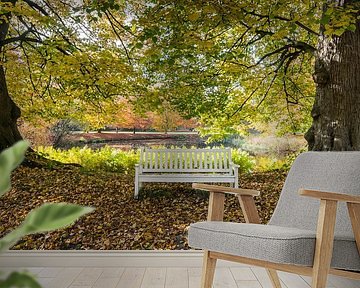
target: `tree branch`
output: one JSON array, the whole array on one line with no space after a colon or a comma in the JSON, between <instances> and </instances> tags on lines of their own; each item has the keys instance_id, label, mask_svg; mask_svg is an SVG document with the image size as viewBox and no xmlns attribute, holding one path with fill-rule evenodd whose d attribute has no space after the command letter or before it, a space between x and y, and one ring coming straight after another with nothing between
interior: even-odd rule
<instances>
[{"instance_id":1,"label":"tree branch","mask_svg":"<svg viewBox=\"0 0 360 288\"><path fill-rule=\"evenodd\" d=\"M41 13L45 16L50 16L48 12L42 7L36 3L30 0L22 0L26 3L33 9L36 10Z\"/></svg>"},{"instance_id":2,"label":"tree branch","mask_svg":"<svg viewBox=\"0 0 360 288\"><path fill-rule=\"evenodd\" d=\"M26 59L27 67L28 69L30 82L35 92L36 91L37 91L35 84L33 80L31 67L30 64L29 57L27 53L25 48L24 48L22 44L20 44L21 49L22 49Z\"/></svg>"},{"instance_id":3,"label":"tree branch","mask_svg":"<svg viewBox=\"0 0 360 288\"><path fill-rule=\"evenodd\" d=\"M243 102L230 116L230 118L234 116L241 111L246 104L252 97L260 87L261 85L265 80L269 74L264 77L263 78L260 82L260 83L249 95Z\"/></svg>"},{"instance_id":4,"label":"tree branch","mask_svg":"<svg viewBox=\"0 0 360 288\"><path fill-rule=\"evenodd\" d=\"M263 97L260 101L256 107L257 108L261 107L260 106L266 98L270 90L278 75L277 76L277 72L275 72L273 77Z\"/></svg>"},{"instance_id":5,"label":"tree branch","mask_svg":"<svg viewBox=\"0 0 360 288\"><path fill-rule=\"evenodd\" d=\"M19 41L22 42L27 42L42 43L42 41L38 39L34 38L27 37L25 36L29 33L24 33L16 37L8 38L4 40L0 41L0 47L5 45Z\"/></svg>"},{"instance_id":6,"label":"tree branch","mask_svg":"<svg viewBox=\"0 0 360 288\"><path fill-rule=\"evenodd\" d=\"M274 15L273 18L279 20L288 22L292 22L308 32L317 36L319 36L321 35L317 32L308 27L304 24L299 21L297 21L293 22L292 19L281 16L278 16ZM257 13L253 11L248 11L244 8L241 8L241 10L247 14L255 16L262 19L266 19L270 20L270 16Z\"/></svg>"},{"instance_id":7,"label":"tree branch","mask_svg":"<svg viewBox=\"0 0 360 288\"><path fill-rule=\"evenodd\" d=\"M110 17L114 20L117 25L121 27L124 31L132 35L133 36L135 36L135 34L133 33L123 25L122 24L122 23L117 20L115 16L110 12L112 11L107 10L106 12L108 13Z\"/></svg>"},{"instance_id":8,"label":"tree branch","mask_svg":"<svg viewBox=\"0 0 360 288\"><path fill-rule=\"evenodd\" d=\"M120 40L121 44L123 47L125 51L129 64L132 65L132 63L128 50L125 45L121 37L116 29L114 25L110 19L110 18L107 12L105 12L105 14L115 34L118 38Z\"/></svg>"}]
</instances>

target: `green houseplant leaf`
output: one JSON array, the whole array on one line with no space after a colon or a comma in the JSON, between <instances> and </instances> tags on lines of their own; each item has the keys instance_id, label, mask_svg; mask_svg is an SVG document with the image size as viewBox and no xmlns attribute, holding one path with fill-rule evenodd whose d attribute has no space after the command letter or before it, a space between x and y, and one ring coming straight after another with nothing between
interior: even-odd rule
<instances>
[{"instance_id":1,"label":"green houseplant leaf","mask_svg":"<svg viewBox=\"0 0 360 288\"><path fill-rule=\"evenodd\" d=\"M33 276L25 272L13 272L4 280L0 280L0 288L18 287L21 288L41 288L41 287L36 281Z\"/></svg>"},{"instance_id":2,"label":"green houseplant leaf","mask_svg":"<svg viewBox=\"0 0 360 288\"><path fill-rule=\"evenodd\" d=\"M11 187L10 178L10 173L23 161L25 153L30 144L26 141L20 141L11 147L3 151L0 155L0 196L4 194L9 191Z\"/></svg>"},{"instance_id":3,"label":"green houseplant leaf","mask_svg":"<svg viewBox=\"0 0 360 288\"><path fill-rule=\"evenodd\" d=\"M51 230L57 229L68 226L74 222L75 220L84 215L93 211L95 208L80 206L80 205L64 203L49 203L41 205L42 206L31 211L26 218L20 228L21 229L27 233L25 234L45 232Z\"/></svg>"}]
</instances>

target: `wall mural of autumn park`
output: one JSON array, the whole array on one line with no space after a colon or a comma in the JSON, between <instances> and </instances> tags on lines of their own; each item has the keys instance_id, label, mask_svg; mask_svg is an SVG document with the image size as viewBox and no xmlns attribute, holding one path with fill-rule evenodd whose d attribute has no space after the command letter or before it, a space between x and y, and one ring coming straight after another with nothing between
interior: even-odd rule
<instances>
[{"instance_id":1,"label":"wall mural of autumn park","mask_svg":"<svg viewBox=\"0 0 360 288\"><path fill-rule=\"evenodd\" d=\"M21 165L11 173L11 190L0 198L0 238L22 223L29 212L43 204L64 202L96 208L93 212L83 216L66 228L24 236L10 249L126 249L188 249L187 228L191 223L207 219L208 194L191 188L189 183L170 184L156 183L143 185L138 199L133 199L135 164L139 162L139 147L168 148L200 148L231 147L233 163L240 165L239 186L262 191L256 202L262 223L266 223L272 215L289 168L296 155L307 150L330 151L360 150L360 3L355 0L300 1L230 0L189 1L185 0L0 0L0 153L24 138L29 141L30 146ZM226 195L225 221L245 221L237 199L232 195Z\"/></svg>"}]
</instances>

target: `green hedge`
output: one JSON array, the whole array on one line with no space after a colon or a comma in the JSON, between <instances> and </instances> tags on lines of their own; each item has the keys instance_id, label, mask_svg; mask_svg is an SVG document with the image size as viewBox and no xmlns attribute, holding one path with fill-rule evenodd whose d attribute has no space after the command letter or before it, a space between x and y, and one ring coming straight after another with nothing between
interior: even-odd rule
<instances>
[{"instance_id":1,"label":"green hedge","mask_svg":"<svg viewBox=\"0 0 360 288\"><path fill-rule=\"evenodd\" d=\"M37 150L44 157L64 163L73 163L80 164L85 170L92 171L102 171L126 173L126 174L133 173L135 164L139 162L139 150L134 150L124 151L106 146L99 149L92 149L88 147L81 148L75 147L68 150L55 149L51 147L38 147ZM294 158L281 160L268 157L263 157L257 158L244 151L237 149L232 149L232 161L240 166L239 171L242 173L248 173L252 171L266 171L278 169L288 169L293 159Z\"/></svg>"},{"instance_id":2,"label":"green hedge","mask_svg":"<svg viewBox=\"0 0 360 288\"><path fill-rule=\"evenodd\" d=\"M92 149L87 147L81 148L75 147L67 150L55 149L51 147L38 147L37 150L40 154L47 158L64 163L73 163L80 164L85 170L92 171L102 171L126 173L127 174L133 172L134 166L139 160L139 152L134 150L128 151L123 151L106 146L100 149Z\"/></svg>"}]
</instances>

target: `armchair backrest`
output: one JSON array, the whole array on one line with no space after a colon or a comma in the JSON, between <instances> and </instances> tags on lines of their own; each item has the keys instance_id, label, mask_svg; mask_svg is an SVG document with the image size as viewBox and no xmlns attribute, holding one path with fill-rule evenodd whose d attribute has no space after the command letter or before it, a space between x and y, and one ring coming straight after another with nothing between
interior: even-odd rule
<instances>
[{"instance_id":1,"label":"armchair backrest","mask_svg":"<svg viewBox=\"0 0 360 288\"><path fill-rule=\"evenodd\" d=\"M269 224L302 229L316 230L318 212L319 208L319 200L299 195L297 191L301 188L356 195L360 195L360 152L307 152L299 155L292 165L285 182L278 204L270 221ZM335 230L335 235L339 237L353 238L353 234L346 205L345 203L338 203L337 220Z\"/></svg>"}]
</instances>

